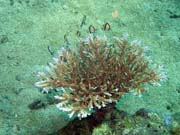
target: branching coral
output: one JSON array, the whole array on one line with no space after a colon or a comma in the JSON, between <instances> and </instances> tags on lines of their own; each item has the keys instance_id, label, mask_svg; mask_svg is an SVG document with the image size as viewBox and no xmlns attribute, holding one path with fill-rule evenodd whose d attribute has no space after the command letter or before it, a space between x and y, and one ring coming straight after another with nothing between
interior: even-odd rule
<instances>
[{"instance_id":1,"label":"branching coral","mask_svg":"<svg viewBox=\"0 0 180 135\"><path fill-rule=\"evenodd\" d=\"M68 112L70 117L76 115L80 118L88 117L86 115L90 115L93 110L98 109L118 100L122 95L131 91L134 91L139 94L144 91L144 86L147 84L159 84L159 81L166 79L164 75L163 76L157 66L155 67L152 66L152 62L145 56L144 49L139 45L139 41L128 42L128 37L129 36L125 35L121 38L115 38L115 42L109 45L106 38L97 37L90 35L89 37L81 41L77 49L77 50L66 49L62 48L59 52L58 59L54 58L55 64L49 63L50 66L46 68L48 74L42 73L38 74L43 80L34 84L38 87L40 87L47 91L53 89L57 88L61 88L62 94L54 97L60 101L60 103L56 105L60 110Z\"/></svg>"}]
</instances>

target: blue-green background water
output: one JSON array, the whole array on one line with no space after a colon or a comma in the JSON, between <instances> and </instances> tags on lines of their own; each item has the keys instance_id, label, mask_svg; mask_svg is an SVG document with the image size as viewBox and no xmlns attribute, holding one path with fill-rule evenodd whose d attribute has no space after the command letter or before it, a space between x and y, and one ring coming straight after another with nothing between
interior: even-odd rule
<instances>
[{"instance_id":1,"label":"blue-green background water","mask_svg":"<svg viewBox=\"0 0 180 135\"><path fill-rule=\"evenodd\" d=\"M43 109L33 111L28 108L28 105L37 99L43 99L48 96L43 94L33 85L38 79L36 73L43 70L43 68L52 58L48 50L49 45L52 52L56 52L60 46L64 45L64 35L66 35L70 46L74 47L80 37L77 36L77 31L80 31L82 37L89 34L88 28L91 24L96 28L97 32L103 35L102 27L107 21L110 25L112 30L108 31L110 36L119 35L128 32L131 39L139 39L151 49L150 54L156 63L164 65L168 76L168 81L160 87L154 87L148 90L141 98L128 94L121 99L118 104L118 108L132 114L141 108L145 108L157 113L164 115L180 115L180 0L0 0L0 135L37 135L41 134L45 135L51 133L67 124L70 120L65 114L60 112L54 105L50 105ZM85 24L80 28L84 16L86 16ZM178 120L175 126L179 127Z\"/></svg>"}]
</instances>

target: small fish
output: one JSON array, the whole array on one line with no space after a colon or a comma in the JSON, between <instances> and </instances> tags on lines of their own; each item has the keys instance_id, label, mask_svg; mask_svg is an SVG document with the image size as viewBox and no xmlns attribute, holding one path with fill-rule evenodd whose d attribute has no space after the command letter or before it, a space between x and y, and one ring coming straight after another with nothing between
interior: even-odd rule
<instances>
[{"instance_id":1,"label":"small fish","mask_svg":"<svg viewBox=\"0 0 180 135\"><path fill-rule=\"evenodd\" d=\"M79 38L81 36L81 32L79 31L77 31L76 34Z\"/></svg>"},{"instance_id":2,"label":"small fish","mask_svg":"<svg viewBox=\"0 0 180 135\"><path fill-rule=\"evenodd\" d=\"M52 49L50 45L48 45L48 50L51 56L54 56L54 51L52 51Z\"/></svg>"},{"instance_id":3,"label":"small fish","mask_svg":"<svg viewBox=\"0 0 180 135\"><path fill-rule=\"evenodd\" d=\"M105 31L109 31L110 29L110 24L109 23L105 23L104 25L104 29Z\"/></svg>"},{"instance_id":4,"label":"small fish","mask_svg":"<svg viewBox=\"0 0 180 135\"><path fill-rule=\"evenodd\" d=\"M84 24L85 25L86 20L86 16L84 15L80 26L81 28Z\"/></svg>"},{"instance_id":5,"label":"small fish","mask_svg":"<svg viewBox=\"0 0 180 135\"><path fill-rule=\"evenodd\" d=\"M90 33L94 33L95 31L95 30L94 26L90 25L89 27L89 31Z\"/></svg>"}]
</instances>

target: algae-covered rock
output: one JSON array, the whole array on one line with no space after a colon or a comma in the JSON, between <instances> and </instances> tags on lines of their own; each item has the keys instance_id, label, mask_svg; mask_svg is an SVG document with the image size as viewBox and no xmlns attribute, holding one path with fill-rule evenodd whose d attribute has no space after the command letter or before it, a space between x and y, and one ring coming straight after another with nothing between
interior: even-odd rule
<instances>
[{"instance_id":1,"label":"algae-covered rock","mask_svg":"<svg viewBox=\"0 0 180 135\"><path fill-rule=\"evenodd\" d=\"M174 128L165 124L164 117L160 114L148 111L147 111L144 109L139 109L134 115L130 115L127 113L120 111L115 110L110 114L108 114L108 116L100 126L96 127L93 131L93 135L169 135L172 133L174 133L176 135L179 133L179 128L178 127ZM141 111L141 114L144 114L142 115L140 115L139 111Z\"/></svg>"},{"instance_id":2,"label":"algae-covered rock","mask_svg":"<svg viewBox=\"0 0 180 135\"><path fill-rule=\"evenodd\" d=\"M93 134L91 135L116 135L116 134L112 132L112 130L107 123L103 123L103 124L93 130Z\"/></svg>"}]
</instances>

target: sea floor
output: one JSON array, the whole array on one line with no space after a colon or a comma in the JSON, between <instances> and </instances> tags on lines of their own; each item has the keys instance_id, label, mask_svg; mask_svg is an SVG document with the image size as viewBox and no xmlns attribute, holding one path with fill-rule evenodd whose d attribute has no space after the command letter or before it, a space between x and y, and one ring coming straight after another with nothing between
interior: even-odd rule
<instances>
[{"instance_id":1,"label":"sea floor","mask_svg":"<svg viewBox=\"0 0 180 135\"><path fill-rule=\"evenodd\" d=\"M151 87L140 97L128 94L121 98L117 105L118 109L131 115L143 108L151 112L160 114L167 125L171 127L180 128L180 118L173 122L173 116L180 116L180 26L180 0L93 0L0 0L0 135L46 135L51 134L63 127L71 120L66 114L59 111L52 100L54 93L46 94L41 93L33 84L38 80L36 75L38 71L43 71L48 62L55 56L59 48L68 44L70 47L74 47L80 38L86 37L89 33L89 26L92 25L96 30L97 35L107 33L112 36L119 36L127 32L129 35L130 40L137 39L150 48L149 54L156 63L163 65L168 77L167 81L159 87ZM111 28L109 31L104 31L104 23L109 23ZM169 123L166 123L167 116L171 119Z\"/></svg>"}]
</instances>

